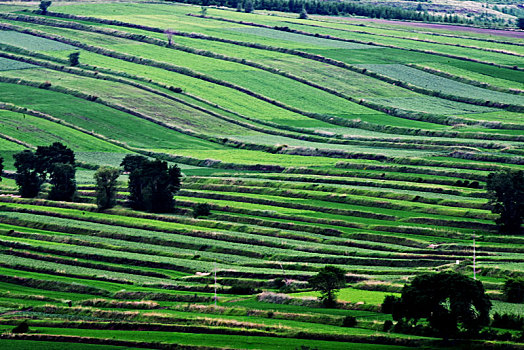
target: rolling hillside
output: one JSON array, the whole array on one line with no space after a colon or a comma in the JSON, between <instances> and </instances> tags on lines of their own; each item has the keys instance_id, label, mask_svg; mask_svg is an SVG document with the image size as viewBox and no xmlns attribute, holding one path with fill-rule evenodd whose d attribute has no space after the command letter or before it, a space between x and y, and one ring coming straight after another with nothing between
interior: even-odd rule
<instances>
[{"instance_id":1,"label":"rolling hillside","mask_svg":"<svg viewBox=\"0 0 524 350\"><path fill-rule=\"evenodd\" d=\"M161 2L53 3L46 16L34 12L37 6L0 4L0 157L4 157L5 173L0 192L0 347L96 349L164 348L211 349L396 349L441 347L435 338L384 331L384 322L392 319L379 311L384 296L397 293L416 274L450 269L472 276L473 235L480 278L493 301L492 312L524 315L524 305L502 302L502 285L508 277L524 277L524 237L498 234L485 189L488 174L505 169L524 170L524 31L511 36L378 22L365 22L349 17L312 16L303 21L293 14L264 11L249 14L230 10ZM174 214L156 214L134 211L125 207L127 176L121 175L118 206L101 214L95 205L93 173L100 165L118 166L127 154L139 154L178 164L184 175ZM70 203L17 197L12 154L57 141L75 151L80 202ZM322 308L306 281L327 263L346 270L348 286L339 293L339 309ZM209 203L212 215L194 219L191 210L197 203ZM31 332L15 336L7 332L27 318ZM481 348L502 346L483 339L471 346ZM68 56L77 51L81 65L70 67ZM357 327L343 327L346 316L356 316ZM517 334L505 345L517 347Z\"/></svg>"}]
</instances>

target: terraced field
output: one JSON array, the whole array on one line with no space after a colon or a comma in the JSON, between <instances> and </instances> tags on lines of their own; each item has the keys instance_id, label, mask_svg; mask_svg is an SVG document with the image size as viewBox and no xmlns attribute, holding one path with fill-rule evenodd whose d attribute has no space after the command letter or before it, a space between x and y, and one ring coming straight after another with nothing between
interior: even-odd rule
<instances>
[{"instance_id":1,"label":"terraced field","mask_svg":"<svg viewBox=\"0 0 524 350\"><path fill-rule=\"evenodd\" d=\"M392 317L379 311L385 295L395 295L417 273L453 270L472 276L473 235L480 278L493 301L492 312L523 315L522 305L502 302L502 286L508 277L524 277L523 236L498 234L485 189L488 174L505 169L524 170L524 40L520 38L379 23L360 24L342 17L311 17L307 21L265 11L248 14L210 7L202 17L200 7L162 2L53 3L47 16L37 14L30 5L0 5L0 157L4 158L5 171L0 190L0 347L62 349L184 348L191 349L375 349L448 348L435 338L394 333L383 326ZM174 214L156 214L133 211L126 206L127 175L121 175L117 207L100 214L95 204L93 171L102 164L118 167L127 154L141 154L178 164L184 175ZM13 153L59 141L76 151L79 201L74 203L18 198L14 178ZM306 281L325 265L335 265L347 271L347 286L339 294L340 306L335 309L323 308ZM516 331L512 341L496 344L480 339L471 348L518 347ZM192 210L198 203L210 204L210 216L193 219ZM31 332L14 336L9 331L26 318ZM71 68L67 56L79 51L80 65ZM356 326L344 327L347 316L356 317ZM169 45L165 30L171 32L173 44Z\"/></svg>"}]
</instances>

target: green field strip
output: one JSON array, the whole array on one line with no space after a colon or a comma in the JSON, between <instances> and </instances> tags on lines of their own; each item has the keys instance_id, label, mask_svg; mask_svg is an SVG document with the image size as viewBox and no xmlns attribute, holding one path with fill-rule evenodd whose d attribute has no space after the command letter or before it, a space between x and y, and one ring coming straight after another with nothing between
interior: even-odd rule
<instances>
[{"instance_id":1,"label":"green field strip","mask_svg":"<svg viewBox=\"0 0 524 350\"><path fill-rule=\"evenodd\" d=\"M382 200L374 200L369 197L347 194L341 194L338 199L336 195L326 195L322 192L314 191L296 191L292 190L278 191L272 191L266 188L248 188L244 191L239 185L236 192L228 186L221 188L217 186L203 186L199 189L182 190L180 196L200 196L219 199L222 195L224 199L233 200L229 197L242 196L246 202L250 198L255 203L267 204L287 207L296 204L299 209L306 209L324 212L333 209L333 213L338 212L342 213L346 211L348 216L358 216L395 221L418 215L422 213L429 218L449 219L454 218L473 219L477 222L488 223L492 218L492 214L483 210L454 208L442 206L388 199L389 206ZM369 208L373 208L372 213Z\"/></svg>"},{"instance_id":2,"label":"green field strip","mask_svg":"<svg viewBox=\"0 0 524 350\"><path fill-rule=\"evenodd\" d=\"M414 85L441 92L469 98L473 95L475 99L479 99L517 105L524 105L524 96L512 95L480 88L434 75L417 69L397 64L366 64L362 66L378 73L386 75L395 79L399 79L405 81Z\"/></svg>"},{"instance_id":3,"label":"green field strip","mask_svg":"<svg viewBox=\"0 0 524 350\"><path fill-rule=\"evenodd\" d=\"M252 181L256 178L256 182L271 183L272 186L310 189L314 188L327 191L340 192L348 186L356 190L360 189L364 191L379 192L385 192L393 198L405 198L410 195L413 195L412 201L418 196L417 201L429 203L440 203L452 206L475 208L479 209L484 207L487 202L480 199L474 200L475 195L483 196L484 192L480 190L472 190L465 188L459 188L452 186L446 186L439 182L439 190L435 190L435 186L433 184L417 182L413 179L406 178L403 182L398 179L392 180L384 180L389 177L385 174L384 177L376 176L378 178L354 175L349 178L345 177L329 176L301 175L279 174L249 174L230 177L225 175L209 177L199 177L197 176L187 179L186 183L200 180L204 181L225 183L236 182L238 181L242 183Z\"/></svg>"},{"instance_id":4,"label":"green field strip","mask_svg":"<svg viewBox=\"0 0 524 350\"><path fill-rule=\"evenodd\" d=\"M191 43L194 45L195 40L191 39L184 38L178 38L177 42L181 40L183 42L189 40L191 40ZM230 55L231 50L230 49L228 50L223 50L226 55ZM280 59L276 59L273 57L274 58L268 62L276 62L280 61ZM296 62L292 65L288 65L288 68L295 67L297 66ZM426 98L425 101L426 106L431 100L431 99ZM132 32L139 32L143 33L143 31L135 30L137 29L131 29ZM240 48L236 46L235 50L238 51ZM242 53L241 57L246 57L246 55ZM218 44L215 42L213 42L213 45L215 46ZM207 51L209 48L205 46L204 47ZM452 104L451 102L447 102L448 105ZM160 33L155 36L160 37ZM438 102L439 99L436 99L435 102ZM455 103L459 106L460 106L460 103ZM313 64L313 62L312 61L309 65ZM321 40L327 40L325 39L318 39ZM332 69L336 69L333 66ZM295 34L289 34L292 35L297 35ZM241 48L245 50L247 49Z\"/></svg>"},{"instance_id":5,"label":"green field strip","mask_svg":"<svg viewBox=\"0 0 524 350\"><path fill-rule=\"evenodd\" d=\"M89 223L82 223L88 228L103 230L99 233L91 233L91 236L100 237L104 238L83 238L89 241L98 243L103 242L106 246L108 242L105 237L115 237L119 240L128 240L132 243L127 242L113 241L110 246L114 249L120 246L125 250L134 251L150 252L145 247L156 253L161 251L165 251L160 255L179 256L182 251L187 259L192 259L196 255L222 260L226 263L235 262L245 262L247 258L232 256L228 258L221 254L213 253L199 253L203 249L189 250L184 250L169 247L171 244L163 250L157 246L150 246L146 243L142 243L138 248L136 242L150 242L144 234L142 230L129 228L119 229L116 227L111 228L106 225ZM373 254L373 247L369 250L365 248L351 248L336 247L336 245L342 241L334 242L326 242L327 244L321 244L309 242L307 244L298 237L289 236L291 237L285 237L265 238L266 242L274 242L274 246L279 246L287 248L316 252L324 252L324 254L336 254L345 255L349 251L354 252L361 252L365 255ZM203 247L211 246L217 248L210 250L213 251L220 247L229 254L233 253L247 255L240 250L244 245L236 243L227 244L226 246L220 242L214 242L199 238L194 238L190 240L186 239L186 246L198 248L199 243ZM30 214L10 213L5 213L4 217L17 218L23 221L19 224L29 225L39 218ZM179 246L185 240L173 234L169 235L155 231L154 235L149 234L149 237L154 237L159 244L162 244L162 238L172 239L176 237ZM285 256L288 250L277 249L261 246L260 253L269 255L274 254ZM54 218L54 221L63 223L68 230L75 231L75 227L80 227L71 220L65 219ZM294 256L316 256L318 255L298 252ZM250 244L260 244L255 240L251 240ZM119 232L123 232L119 235L115 235ZM330 241L334 238L329 237ZM249 238L248 234L245 238Z\"/></svg>"},{"instance_id":6,"label":"green field strip","mask_svg":"<svg viewBox=\"0 0 524 350\"><path fill-rule=\"evenodd\" d=\"M324 254L340 254L345 255L349 251L364 256L377 253L372 250L376 248L373 244L364 248L350 244L351 249L347 248L343 249L334 247L341 243L346 244L346 241L330 237L329 238L328 244L307 243L310 251L324 251ZM134 243L115 241L109 241L104 238L82 238L92 242L102 242L106 245L109 243L111 247L123 246L125 250L143 251L147 248L151 248L151 252L158 252L158 247L152 246L141 242L140 248L133 248L138 240L126 237L133 237L133 233L142 234L143 230L125 228L125 235L109 235L106 237L116 237L120 240L125 240L129 239ZM194 251L185 251L186 257L190 259L194 258L194 254L202 255L217 259L234 262L245 262L246 258L238 257L240 258L232 257L228 259L219 254L207 254ZM298 246L304 246L306 243L286 238L278 237L274 239L280 247L285 243L296 245L294 249L303 250ZM38 217L30 214L5 213L4 217L19 218L29 223ZM86 228L96 228L105 230L101 232L119 232L115 226L110 229L106 225L85 223ZM60 222L69 230L76 231L74 221L66 219L54 218L53 221ZM273 253L271 253L271 249L261 246L262 252L267 252L273 254L287 255L285 251L273 249ZM165 254L180 254L181 250L178 249L164 248ZM211 242L196 238L192 240L193 245L201 243L209 245ZM294 253L295 256L316 256L315 254L301 253ZM153 237L160 239L164 236L169 237L162 233L156 232ZM235 252L234 248L239 244L229 244L229 253ZM104 237L108 234L100 233L94 233L94 236ZM142 238L138 242L148 241L143 236L137 236ZM213 246L220 246L220 243L212 243ZM397 247L403 251L404 248ZM177 236L169 235L173 238ZM252 244L257 243L253 240ZM62 238L57 241L62 241Z\"/></svg>"},{"instance_id":7,"label":"green field strip","mask_svg":"<svg viewBox=\"0 0 524 350\"><path fill-rule=\"evenodd\" d=\"M0 339L0 347L13 348L20 350L32 350L39 347L39 346L44 345L47 350L60 350L66 348L73 350L137 350L140 348L125 346L107 345L88 344L65 342L55 342L50 340L44 342L37 340L8 339L7 339ZM400 348L399 350L405 350Z\"/></svg>"},{"instance_id":8,"label":"green field strip","mask_svg":"<svg viewBox=\"0 0 524 350\"><path fill-rule=\"evenodd\" d=\"M436 44L420 42L416 42L408 39L382 38L372 35L360 33L342 33L333 29L313 27L308 28L303 25L294 25L289 22L285 24L291 24L290 28L297 31L301 34L306 34L313 37L317 32L325 37L330 36L330 39L335 39L357 43L361 43L365 44L372 43L378 47L385 47L400 48L405 51L434 55L437 54L444 57L449 56L456 58L469 58L474 57L474 59L513 66L521 58L492 52L483 51L467 48L453 47ZM261 26L272 27L277 26L281 24L281 20L265 17L265 23ZM236 23L241 23L236 19L226 19L222 17L205 17L209 22L209 19ZM250 16L244 24L243 29L251 30L251 23L254 17ZM238 16L235 14L227 13L229 18ZM255 25L260 26L262 21L258 21ZM269 38L277 34L273 34L266 37ZM255 28L258 29L267 29L265 28ZM220 16L225 13L219 13ZM295 43L296 46L301 43Z\"/></svg>"},{"instance_id":9,"label":"green field strip","mask_svg":"<svg viewBox=\"0 0 524 350\"><path fill-rule=\"evenodd\" d=\"M218 261L224 263L241 264L251 260L258 260L254 258L237 255L211 252L203 250L186 249L169 246L133 241L128 241L124 239L109 238L102 235L67 234L47 231L44 235L39 235L31 232L21 235L13 234L12 237L25 237L32 239L69 244L73 244L81 246L86 246L105 247L109 249L134 252L141 252L144 254L161 253L160 255L185 258L188 259L194 259L197 254L200 258L209 261ZM22 226L13 226L16 232L26 232L29 230ZM108 266L109 271L112 266L122 266L111 264L103 264ZM177 277L186 275L178 273ZM61 236L58 240L55 235Z\"/></svg>"},{"instance_id":10,"label":"green field strip","mask_svg":"<svg viewBox=\"0 0 524 350\"><path fill-rule=\"evenodd\" d=\"M72 144L75 151L123 152L125 152L125 150L109 143L95 138L62 125L45 120L29 115L7 111L0 111L0 123L2 123L2 132L15 138L22 139L34 145L40 145L49 144L57 141Z\"/></svg>"},{"instance_id":11,"label":"green field strip","mask_svg":"<svg viewBox=\"0 0 524 350\"><path fill-rule=\"evenodd\" d=\"M28 80L37 81L41 81L45 80L50 81L53 86L62 86L66 88L78 90L89 94L93 94L111 103L120 105L147 115L168 125L175 125L180 128L194 128L197 130L205 129L206 126L218 133L229 133L233 134L240 133L251 133L252 131L245 129L224 121L219 121L212 117L201 112L159 96L139 90L133 87L122 84L75 76L43 69L34 69L32 74L17 74L16 77ZM8 74L1 74L4 76L11 76ZM118 95L113 92L118 90Z\"/></svg>"},{"instance_id":12,"label":"green field strip","mask_svg":"<svg viewBox=\"0 0 524 350\"><path fill-rule=\"evenodd\" d=\"M276 237L267 237L255 239L256 234L235 233L235 236L243 236L246 243L223 242L224 236L219 230L214 230L210 236L221 238L221 240L201 238L193 233L195 237L185 238L185 234L178 234L175 232L166 233L159 231L154 231L147 234L146 230L129 227L120 227L111 228L116 224L110 225L106 225L97 223L83 222L80 226L76 224L74 219L65 219L56 217L49 221L51 223L61 222L70 230L78 230L81 226L85 229L102 229L104 233L94 234L103 236L106 231L108 237L117 237L125 240L127 235L132 238L130 240L136 242L137 238L132 239L133 235L143 238L137 242L148 242L147 237L156 238L159 244L166 244L170 241L176 246L191 246L196 248L200 246L207 247L209 246L218 248L222 247L222 251L231 253L235 252L247 256L276 256L280 255L285 256L289 253L287 249L292 249L299 250L292 254L297 257L302 256L309 256L313 257L328 254L338 254L343 255L348 248L338 247L315 243L309 243L305 246L303 241L293 240L288 238ZM30 222L36 220L40 222L46 222L45 218L41 218L37 215L32 214L14 213L2 213L4 217L21 218ZM180 262L182 267L187 267L193 270L195 266L187 265L182 259L174 258L162 258L162 262L168 263L172 259L171 262ZM249 246L258 245L258 254L247 254ZM192 263L204 266L210 266L212 262L196 260ZM187 263L191 263L194 254L198 254L198 249L191 255L187 254ZM86 251L95 248L85 247ZM199 227L199 230L206 230L205 228ZM134 256L136 253L128 253ZM164 227L167 223L162 224ZM117 254L116 250L113 254ZM117 234L123 231L124 233Z\"/></svg>"},{"instance_id":13,"label":"green field strip","mask_svg":"<svg viewBox=\"0 0 524 350\"><path fill-rule=\"evenodd\" d=\"M426 105L431 102L431 100L430 98L426 98L424 99L425 105ZM439 104L439 99L435 99L435 103ZM447 102L448 106L453 103L451 103L451 102ZM457 109L459 105L460 107L460 103L457 103ZM406 106L408 106L413 104L414 103L410 103L410 104ZM429 107L429 108L431 111L431 107ZM384 100L387 101L387 100L388 99ZM485 109L488 110L490 109ZM440 103L442 103L441 101ZM466 106L465 104L464 106ZM408 107L407 109L409 109ZM477 108L478 110L478 107Z\"/></svg>"},{"instance_id":14,"label":"green field strip","mask_svg":"<svg viewBox=\"0 0 524 350\"><path fill-rule=\"evenodd\" d=\"M470 48L458 47L442 45L437 43L430 43L401 38L383 37L379 35L372 35L360 32L343 32L339 30L334 30L330 28L309 27L307 25L296 25L289 23L291 29L305 32L311 35L318 33L322 35L329 35L333 38L340 38L344 40L348 40L359 43L373 43L376 45L388 47L399 47L408 50L414 50L419 52L436 53L458 57L472 58L483 61L496 63L511 66L523 61L521 57L514 57L501 53L482 51ZM273 27L282 21L277 19L273 19ZM265 25L271 25L267 21ZM232 17L229 13L227 17ZM273 37L272 34L267 36ZM251 22L254 19L250 18Z\"/></svg>"},{"instance_id":15,"label":"green field strip","mask_svg":"<svg viewBox=\"0 0 524 350\"><path fill-rule=\"evenodd\" d=\"M299 146L314 147L318 148L323 146L322 144L316 143L302 142L291 139L278 136L264 136L268 143L276 143L289 144L292 146ZM253 138L245 137L241 138L241 141L249 141L256 142L259 138L256 136L251 137ZM403 155L408 155L412 154L408 150L407 152L403 151L395 151L394 154ZM330 148L335 149L347 148L346 146L338 145L330 145ZM366 148L362 148L360 150L367 151L371 151L374 149ZM386 149L376 149L380 152L388 151ZM352 149L358 151L359 149L353 146ZM418 153L412 153L416 155ZM261 131L266 131L262 129Z\"/></svg>"},{"instance_id":16,"label":"green field strip","mask_svg":"<svg viewBox=\"0 0 524 350\"><path fill-rule=\"evenodd\" d=\"M447 206L477 209L485 209L487 202L478 200L474 201L466 198L466 193L462 193L455 188L441 185L443 189L448 189L450 194L435 193L430 191L424 192L426 185L428 190L434 189L434 186L417 183L411 183L382 180L370 180L363 178L358 178L352 181L348 179L333 177L332 182L319 176L299 177L292 177L288 175L280 174L270 176L264 175L260 176L260 180L255 180L258 176L241 178L215 177L192 177L185 180L184 184L217 184L226 185L267 187L283 189L313 190L337 194L350 193L374 197L387 198L420 202L430 204L439 204ZM476 192L483 194L482 190L468 192L469 196L474 196Z\"/></svg>"},{"instance_id":17,"label":"green field strip","mask_svg":"<svg viewBox=\"0 0 524 350\"><path fill-rule=\"evenodd\" d=\"M302 139L305 137L299 134L285 133L280 130L269 128L266 126L262 128L259 126L239 121L238 119L232 120L231 118L216 114L216 113L209 111L209 108L216 109L206 104L203 107L207 109L202 109L200 110L209 113L214 117L217 117L224 120L233 122L234 124L241 125L247 128L265 133L280 135L287 135L291 137L296 138ZM179 102L183 102L181 99L175 98L165 94L164 92L158 91L154 93L156 93L164 97L168 97ZM143 86L142 88L149 92L155 92L148 87ZM298 142L291 139L286 138L285 141L288 143ZM185 104L194 108L200 109L200 107L193 104ZM108 79L107 76L96 75L100 79ZM49 62L46 62L45 65L49 68L53 68ZM55 65L57 69L64 68ZM314 139L322 140L321 138L317 137ZM27 58L19 58L23 60L27 60ZM69 73L75 73L75 71L69 71ZM132 85L134 83L130 82L128 83ZM84 74L88 74L84 70ZM221 109L219 112L223 112Z\"/></svg>"},{"instance_id":18,"label":"green field strip","mask_svg":"<svg viewBox=\"0 0 524 350\"><path fill-rule=\"evenodd\" d=\"M318 186L309 187L297 186L283 186L279 184L275 184L267 183L263 184L257 183L247 183L243 181L236 183L229 181L225 183L212 183L202 181L192 184L186 184L183 190L208 190L220 192L230 192L247 193L267 195L275 195L284 197L320 199L339 203L347 200L347 202L358 203L380 206L387 208L406 210L423 210L423 208L433 208L430 210L438 213L441 209L443 213L449 210L448 214L455 216L465 216L472 215L476 218L486 218L493 219L486 209L476 208L459 209L461 205L456 205L448 206L447 202L435 203L427 203L422 199L414 201L414 197L408 198L381 192L365 191L359 191L346 186L343 190L327 187L323 188ZM384 199L389 199L390 206L383 204ZM373 200L381 200L374 203Z\"/></svg>"},{"instance_id":19,"label":"green field strip","mask_svg":"<svg viewBox=\"0 0 524 350\"><path fill-rule=\"evenodd\" d=\"M466 46L470 48L489 50L507 51L511 53L524 54L524 50L516 44L507 41L501 42L494 39L488 40L482 40L484 39L457 35L444 35L433 32L424 32L418 29L412 30L401 29L397 26L391 26L387 28L381 28L367 24L363 25L354 25L347 23L342 23L326 22L330 25L321 24L320 27L331 29L336 29L343 32L361 32L364 34L372 34L380 36L406 39L418 41L425 41L442 45L449 45ZM317 25L308 24L309 27L319 27L318 23Z\"/></svg>"},{"instance_id":20,"label":"green field strip","mask_svg":"<svg viewBox=\"0 0 524 350\"><path fill-rule=\"evenodd\" d=\"M79 126L87 130L91 130L110 138L115 138L136 147L150 147L155 144L165 146L171 144L173 148L189 147L195 149L202 147L221 147L203 140L199 140L177 132L162 127L151 122L139 119L117 110L95 103L61 93L19 85L0 83L0 100L20 106L34 109ZM23 97L31 94L32 99L28 100ZM57 100L61 101L60 105L52 102Z\"/></svg>"},{"instance_id":21,"label":"green field strip","mask_svg":"<svg viewBox=\"0 0 524 350\"><path fill-rule=\"evenodd\" d=\"M282 103L315 113L325 113L329 111L333 112L333 108L337 108L339 113L349 112L357 114L376 113L370 109L329 94L280 76L235 63L196 55L160 47L145 43L138 45L132 45L133 41L119 38L117 42L112 42L111 49L128 54L138 55L142 57L170 63L184 62L184 66L192 70L206 74L220 80L250 89L256 88L258 93L271 99L276 99ZM83 43L106 46L105 35L82 32ZM78 31L52 29L46 32L57 33L67 36L69 32L77 33ZM280 90L274 90L275 83L286 89L286 94L282 95ZM311 97L312 102L307 105L303 95ZM249 85L253 78L258 79L258 84L254 86ZM240 71L244 74L235 74ZM260 83L266 84L261 87Z\"/></svg>"},{"instance_id":22,"label":"green field strip","mask_svg":"<svg viewBox=\"0 0 524 350\"><path fill-rule=\"evenodd\" d=\"M449 75L451 79L461 80L466 83L469 82L478 86L486 86L486 88L502 89L510 91L522 93L523 90L522 83L517 82L506 79L494 77L492 76L453 66L451 64L435 63L428 62L422 65L417 65L417 67L426 68L434 71L438 73L440 72L444 74Z\"/></svg>"},{"instance_id":23,"label":"green field strip","mask_svg":"<svg viewBox=\"0 0 524 350\"><path fill-rule=\"evenodd\" d=\"M72 46L62 43L47 39L39 38L33 38L32 40L26 36L17 32L11 31L6 31L2 30L4 31L0 31L0 43L4 43L6 44L20 46L26 49L36 51L65 51L75 49Z\"/></svg>"},{"instance_id":24,"label":"green field strip","mask_svg":"<svg viewBox=\"0 0 524 350\"><path fill-rule=\"evenodd\" d=\"M89 268L70 265L26 258L17 256L2 254L2 266L9 266L20 269L20 267L34 269L34 271L43 271L49 273L54 273L58 274L82 276L87 278L100 279L105 279L125 281L129 281L135 283L164 283L169 284L169 281L164 279L134 274L111 271L105 271L98 269Z\"/></svg>"},{"instance_id":25,"label":"green field strip","mask_svg":"<svg viewBox=\"0 0 524 350\"><path fill-rule=\"evenodd\" d=\"M216 199L210 199L206 197L201 198L197 197L188 197L178 196L179 201L191 201L191 203L207 203L211 204L212 210L216 208L223 211L229 212L229 211L245 213L255 210L259 216L279 217L282 215L287 218L292 217L294 220L310 222L312 219L317 220L334 220L336 223L340 221L343 227L350 225L349 227L354 227L363 229L368 228L376 230L391 232L396 232L400 225L408 229L415 229L417 230L427 228L434 229L435 225L433 222L423 223L422 222L414 223L408 222L409 218L405 218L404 221L399 222L373 219L355 216L349 216L337 214L332 214L324 212L317 212L312 210L296 209L290 208L291 204L287 203L283 206L278 208L278 212L275 212L275 206L269 205L250 203L244 203L239 201L240 196L235 196L235 201ZM471 229L462 229L458 227L448 228L456 232L471 232ZM428 218L429 214L426 214L426 220L432 220Z\"/></svg>"},{"instance_id":26,"label":"green field strip","mask_svg":"<svg viewBox=\"0 0 524 350\"><path fill-rule=\"evenodd\" d=\"M17 61L5 58L1 57L3 58L0 58L0 71L14 70L25 69L29 69L36 68L37 66L30 64Z\"/></svg>"},{"instance_id":27,"label":"green field strip","mask_svg":"<svg viewBox=\"0 0 524 350\"><path fill-rule=\"evenodd\" d=\"M209 337L209 341L204 341L202 334L192 333L147 332L106 330L75 329L67 328L34 327L40 332L44 334L64 335L84 337L92 337L96 339L105 339L116 338L132 342L128 345L133 346L133 342L144 342L144 339L156 344L180 344L189 345L226 346L235 349L295 349L305 343L305 339L283 338L275 338L270 336L266 336L228 335L206 334L206 338ZM377 344L372 344L373 338L371 331L367 332L353 330L353 332L347 331L348 337L355 336L358 343L312 340L308 339L307 344L313 344L320 349L374 349ZM383 349L405 350L408 347L385 345L379 346L375 349ZM362 340L371 342L371 344L362 344ZM358 339L359 335L364 339Z\"/></svg>"}]
</instances>

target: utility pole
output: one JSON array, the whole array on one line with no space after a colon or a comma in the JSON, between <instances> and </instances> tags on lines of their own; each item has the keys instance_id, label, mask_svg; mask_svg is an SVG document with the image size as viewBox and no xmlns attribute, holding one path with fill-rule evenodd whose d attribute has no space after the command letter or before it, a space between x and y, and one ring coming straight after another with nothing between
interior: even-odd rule
<instances>
[{"instance_id":1,"label":"utility pole","mask_svg":"<svg viewBox=\"0 0 524 350\"><path fill-rule=\"evenodd\" d=\"M473 235L473 277L475 281L476 279L476 256L475 239L475 235Z\"/></svg>"},{"instance_id":2,"label":"utility pole","mask_svg":"<svg viewBox=\"0 0 524 350\"><path fill-rule=\"evenodd\" d=\"M215 309L217 306L217 285L216 268L216 260L214 263L214 301Z\"/></svg>"}]
</instances>

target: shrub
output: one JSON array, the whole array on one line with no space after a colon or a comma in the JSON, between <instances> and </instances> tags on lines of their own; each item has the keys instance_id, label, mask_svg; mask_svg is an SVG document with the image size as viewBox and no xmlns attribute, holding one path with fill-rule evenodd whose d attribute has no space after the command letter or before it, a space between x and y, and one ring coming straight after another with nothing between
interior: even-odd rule
<instances>
[{"instance_id":1,"label":"shrub","mask_svg":"<svg viewBox=\"0 0 524 350\"><path fill-rule=\"evenodd\" d=\"M357 325L357 321L356 317L347 315L349 316L345 316L342 322L342 326L345 327L354 327Z\"/></svg>"},{"instance_id":2,"label":"shrub","mask_svg":"<svg viewBox=\"0 0 524 350\"><path fill-rule=\"evenodd\" d=\"M495 313L493 316L493 320L491 324L492 327L510 329L518 330L522 330L524 326L524 319L522 316L510 314L503 314Z\"/></svg>"},{"instance_id":3,"label":"shrub","mask_svg":"<svg viewBox=\"0 0 524 350\"><path fill-rule=\"evenodd\" d=\"M524 280L512 279L507 279L503 287L503 291L506 301L512 303L520 303L524 302Z\"/></svg>"},{"instance_id":4,"label":"shrub","mask_svg":"<svg viewBox=\"0 0 524 350\"><path fill-rule=\"evenodd\" d=\"M18 325L14 328L13 327L12 333L25 333L29 332L29 328L27 320L24 320Z\"/></svg>"},{"instance_id":5,"label":"shrub","mask_svg":"<svg viewBox=\"0 0 524 350\"><path fill-rule=\"evenodd\" d=\"M199 203L195 205L193 209L193 217L196 218L200 217L201 216L206 216L210 215L210 210L211 208L209 204L207 203Z\"/></svg>"}]
</instances>

